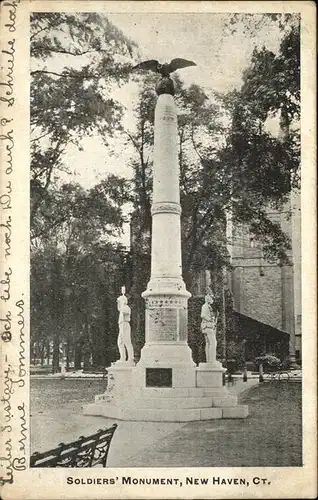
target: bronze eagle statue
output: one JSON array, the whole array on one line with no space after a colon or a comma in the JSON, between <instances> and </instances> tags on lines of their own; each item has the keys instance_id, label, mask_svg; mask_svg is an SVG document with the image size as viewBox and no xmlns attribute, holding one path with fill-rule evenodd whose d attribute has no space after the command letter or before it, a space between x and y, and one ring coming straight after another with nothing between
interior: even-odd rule
<instances>
[{"instance_id":1,"label":"bronze eagle statue","mask_svg":"<svg viewBox=\"0 0 318 500\"><path fill-rule=\"evenodd\" d=\"M160 64L157 60L150 60L144 61L138 64L131 69L134 70L145 70L152 71L156 73L159 73L162 77L158 82L156 86L156 91L158 95L166 93L174 95L174 85L172 80L169 75L176 70L191 66L196 66L196 63L182 58L175 58L169 63Z\"/></svg>"},{"instance_id":2,"label":"bronze eagle statue","mask_svg":"<svg viewBox=\"0 0 318 500\"><path fill-rule=\"evenodd\" d=\"M160 64L157 60L149 60L142 62L138 64L131 69L135 70L139 69L152 71L160 74L164 77L169 77L171 73L179 69L191 66L196 66L196 64L192 61L180 58L175 58L169 63Z\"/></svg>"}]
</instances>

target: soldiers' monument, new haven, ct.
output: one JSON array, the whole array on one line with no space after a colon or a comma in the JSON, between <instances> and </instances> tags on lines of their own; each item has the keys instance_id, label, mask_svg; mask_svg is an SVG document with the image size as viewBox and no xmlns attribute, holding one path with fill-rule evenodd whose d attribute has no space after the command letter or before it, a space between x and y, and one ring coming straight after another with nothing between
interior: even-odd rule
<instances>
[{"instance_id":1,"label":"soldiers' monument, new haven, ct.","mask_svg":"<svg viewBox=\"0 0 318 500\"><path fill-rule=\"evenodd\" d=\"M108 369L108 385L105 393L95 396L95 402L84 407L84 414L136 421L170 421L174 422L204 420L224 418L245 418L248 414L248 406L238 405L236 396L229 393L223 382L224 369L218 361L209 357L206 363L195 364L192 358L192 353L187 341L187 304L190 294L186 289L182 276L180 214L181 216L179 181L177 115L174 99L174 85L169 73L183 67L196 65L183 59L173 59L171 63L161 65L154 59L140 64L135 68L156 71L162 75L155 88L158 96L155 112L155 133L153 179L151 275L146 291L142 294L146 307L145 345L142 349L139 362L135 365L129 356L127 360L122 357ZM128 307L124 296L118 300L119 314L123 316L120 307ZM209 326L209 317L205 319Z\"/></svg>"}]
</instances>

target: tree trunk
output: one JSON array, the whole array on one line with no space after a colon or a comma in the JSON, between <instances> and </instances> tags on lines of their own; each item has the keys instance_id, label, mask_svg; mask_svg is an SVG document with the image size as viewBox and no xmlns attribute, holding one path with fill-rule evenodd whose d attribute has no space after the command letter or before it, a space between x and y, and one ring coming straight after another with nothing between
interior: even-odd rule
<instances>
[{"instance_id":1,"label":"tree trunk","mask_svg":"<svg viewBox=\"0 0 318 500\"><path fill-rule=\"evenodd\" d=\"M33 344L32 355L31 357L34 359L32 360L34 365L36 364L36 349L34 345Z\"/></svg>"},{"instance_id":2,"label":"tree trunk","mask_svg":"<svg viewBox=\"0 0 318 500\"><path fill-rule=\"evenodd\" d=\"M89 370L91 365L90 364L90 359L91 357L90 352L85 352L83 356L83 370L85 371Z\"/></svg>"},{"instance_id":3,"label":"tree trunk","mask_svg":"<svg viewBox=\"0 0 318 500\"><path fill-rule=\"evenodd\" d=\"M68 338L67 342L66 351L66 371L69 371L70 365L70 342Z\"/></svg>"},{"instance_id":4,"label":"tree trunk","mask_svg":"<svg viewBox=\"0 0 318 500\"><path fill-rule=\"evenodd\" d=\"M50 344L49 339L46 344L46 354L47 362L47 366L49 366L50 362Z\"/></svg>"},{"instance_id":5,"label":"tree trunk","mask_svg":"<svg viewBox=\"0 0 318 500\"><path fill-rule=\"evenodd\" d=\"M77 370L81 370L82 352L82 347L80 344L76 343L75 346L74 365L74 369Z\"/></svg>"},{"instance_id":6,"label":"tree trunk","mask_svg":"<svg viewBox=\"0 0 318 500\"><path fill-rule=\"evenodd\" d=\"M41 352L40 356L41 362L41 368L44 364L44 355L45 347L43 343L41 346Z\"/></svg>"},{"instance_id":7,"label":"tree trunk","mask_svg":"<svg viewBox=\"0 0 318 500\"><path fill-rule=\"evenodd\" d=\"M60 368L59 363L59 335L55 335L54 337L53 344L53 351L52 368L52 372L53 374L59 372Z\"/></svg>"}]
</instances>

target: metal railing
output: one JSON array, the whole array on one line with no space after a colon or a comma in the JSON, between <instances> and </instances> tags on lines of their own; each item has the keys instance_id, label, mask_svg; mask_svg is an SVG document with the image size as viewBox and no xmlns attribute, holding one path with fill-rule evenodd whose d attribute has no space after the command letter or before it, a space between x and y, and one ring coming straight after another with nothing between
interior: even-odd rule
<instances>
[{"instance_id":1,"label":"metal railing","mask_svg":"<svg viewBox=\"0 0 318 500\"><path fill-rule=\"evenodd\" d=\"M77 440L67 444L62 443L57 447L46 452L40 453L35 451L30 458L30 467L37 467L94 467L100 465L105 468L106 465L109 449L117 424L107 429L100 429L94 434L87 437L81 436Z\"/></svg>"}]
</instances>

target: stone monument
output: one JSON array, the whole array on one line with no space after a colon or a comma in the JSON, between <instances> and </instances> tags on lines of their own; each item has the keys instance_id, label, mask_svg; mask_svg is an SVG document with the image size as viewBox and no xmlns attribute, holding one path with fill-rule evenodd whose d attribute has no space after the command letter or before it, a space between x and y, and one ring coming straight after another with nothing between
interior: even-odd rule
<instances>
[{"instance_id":1,"label":"stone monument","mask_svg":"<svg viewBox=\"0 0 318 500\"><path fill-rule=\"evenodd\" d=\"M145 344L141 351L140 359L137 365L119 360L108 369L108 388L106 392L95 397L95 403L88 405L84 408L85 414L97 415L126 420L155 421L188 421L221 418L245 418L248 413L247 406L238 406L236 396L230 395L223 383L223 375L225 371L219 362L202 363L197 367L192 358L192 353L187 342L187 303L191 294L187 291L182 277L181 246L179 174L178 153L177 113L174 101L174 85L169 73L181 67L192 66L193 62L175 58L171 63L162 65L153 60L142 63L135 68L140 69L148 69L160 73L161 77L156 87L158 97L155 112L155 128L153 182L151 262L151 276L146 290L142 295L145 301L146 310L145 325ZM206 333L211 338L210 331Z\"/></svg>"}]
</instances>

